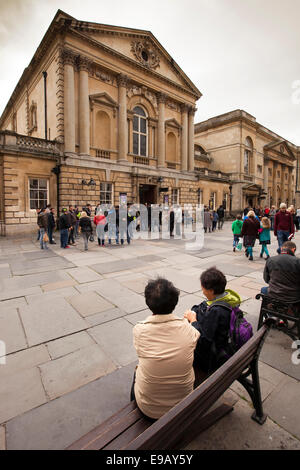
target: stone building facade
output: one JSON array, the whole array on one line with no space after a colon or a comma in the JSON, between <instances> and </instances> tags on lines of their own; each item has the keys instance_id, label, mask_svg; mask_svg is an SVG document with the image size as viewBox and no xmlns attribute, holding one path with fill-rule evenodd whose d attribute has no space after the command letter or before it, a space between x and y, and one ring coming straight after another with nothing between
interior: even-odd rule
<instances>
[{"instance_id":1,"label":"stone building facade","mask_svg":"<svg viewBox=\"0 0 300 470\"><path fill-rule=\"evenodd\" d=\"M229 195L229 178L219 171L208 171L209 157L194 147L194 117L196 101L202 96L200 92L156 39L151 32L79 21L59 10L56 15L29 65L25 70L0 119L0 189L2 196L0 219L8 234L23 229L32 230L36 221L35 208L47 201L59 209L70 204L84 205L89 202L93 205L102 202L118 205L121 199L131 203L166 203L195 204L203 202L203 194L209 189L215 192L215 205L222 203L225 191Z\"/></svg>"},{"instance_id":2,"label":"stone building facade","mask_svg":"<svg viewBox=\"0 0 300 470\"><path fill-rule=\"evenodd\" d=\"M201 146L209 155L211 168L228 174L231 182L231 199L232 213L237 212L248 206L266 206L274 205L278 207L281 202L299 206L298 181L297 173L299 154L299 148L257 122L255 117L242 110L235 110L199 123L195 124L195 144Z\"/></svg>"}]
</instances>

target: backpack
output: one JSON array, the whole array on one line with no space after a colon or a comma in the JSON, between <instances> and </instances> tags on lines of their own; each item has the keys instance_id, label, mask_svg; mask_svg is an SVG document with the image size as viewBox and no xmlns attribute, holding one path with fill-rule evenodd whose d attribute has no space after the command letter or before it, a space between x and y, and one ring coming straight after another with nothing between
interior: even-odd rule
<instances>
[{"instance_id":1,"label":"backpack","mask_svg":"<svg viewBox=\"0 0 300 470\"><path fill-rule=\"evenodd\" d=\"M244 317L242 310L238 307L231 307L226 303L221 301L219 302L214 302L213 305L219 305L225 307L230 310L230 324L228 334L228 345L226 349L225 354L229 357L239 350L253 335L253 330L252 326Z\"/></svg>"}]
</instances>

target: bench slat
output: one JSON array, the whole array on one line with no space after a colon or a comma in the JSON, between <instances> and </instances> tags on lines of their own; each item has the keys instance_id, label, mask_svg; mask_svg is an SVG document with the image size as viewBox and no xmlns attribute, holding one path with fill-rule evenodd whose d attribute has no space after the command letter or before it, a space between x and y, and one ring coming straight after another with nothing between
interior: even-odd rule
<instances>
[{"instance_id":1,"label":"bench slat","mask_svg":"<svg viewBox=\"0 0 300 470\"><path fill-rule=\"evenodd\" d=\"M132 442L136 437L142 433L149 427L153 424L153 421L150 421L145 418L141 418L140 420L135 423L123 433L117 437L106 446L101 449L104 450L121 450Z\"/></svg>"},{"instance_id":2,"label":"bench slat","mask_svg":"<svg viewBox=\"0 0 300 470\"><path fill-rule=\"evenodd\" d=\"M104 432L106 432L108 427L115 422L120 420L122 417L127 415L132 411L137 408L136 401L132 401L114 414L95 428L90 431L86 434L70 445L66 450L83 450L96 439L100 437Z\"/></svg>"},{"instance_id":3,"label":"bench slat","mask_svg":"<svg viewBox=\"0 0 300 470\"><path fill-rule=\"evenodd\" d=\"M103 448L119 435L125 431L131 426L135 423L143 416L139 409L137 408L128 414L124 416L119 420L113 423L98 437L92 441L91 441L89 445L85 447L85 450L98 450Z\"/></svg>"}]
</instances>

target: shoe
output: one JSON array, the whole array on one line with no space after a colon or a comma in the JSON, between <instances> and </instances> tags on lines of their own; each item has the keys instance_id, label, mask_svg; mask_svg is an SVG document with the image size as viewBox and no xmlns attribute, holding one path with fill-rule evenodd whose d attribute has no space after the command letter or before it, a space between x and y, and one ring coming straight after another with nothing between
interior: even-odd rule
<instances>
[{"instance_id":1,"label":"shoe","mask_svg":"<svg viewBox=\"0 0 300 470\"><path fill-rule=\"evenodd\" d=\"M237 251L236 250L235 246L234 248L233 246L233 252Z\"/></svg>"},{"instance_id":2,"label":"shoe","mask_svg":"<svg viewBox=\"0 0 300 470\"><path fill-rule=\"evenodd\" d=\"M261 254L260 252L260 258L264 257L263 256L262 252Z\"/></svg>"},{"instance_id":3,"label":"shoe","mask_svg":"<svg viewBox=\"0 0 300 470\"><path fill-rule=\"evenodd\" d=\"M270 258L270 256L269 254L266 258L266 260Z\"/></svg>"},{"instance_id":4,"label":"shoe","mask_svg":"<svg viewBox=\"0 0 300 470\"><path fill-rule=\"evenodd\" d=\"M249 259L251 261L253 261L253 256L250 256Z\"/></svg>"},{"instance_id":5,"label":"shoe","mask_svg":"<svg viewBox=\"0 0 300 470\"><path fill-rule=\"evenodd\" d=\"M64 248L70 248L70 246L68 245Z\"/></svg>"},{"instance_id":6,"label":"shoe","mask_svg":"<svg viewBox=\"0 0 300 470\"><path fill-rule=\"evenodd\" d=\"M248 251L246 249L245 254L245 256L248 257L249 255Z\"/></svg>"}]
</instances>

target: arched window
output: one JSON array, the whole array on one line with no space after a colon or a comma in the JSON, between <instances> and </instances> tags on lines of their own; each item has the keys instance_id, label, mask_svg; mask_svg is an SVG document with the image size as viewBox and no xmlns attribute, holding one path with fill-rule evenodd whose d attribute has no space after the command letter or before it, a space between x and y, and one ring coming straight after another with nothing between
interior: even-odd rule
<instances>
[{"instance_id":1,"label":"arched window","mask_svg":"<svg viewBox=\"0 0 300 470\"><path fill-rule=\"evenodd\" d=\"M252 141L250 137L247 137L245 140L244 160L244 172L245 174L249 174L251 169L251 160L253 149L253 145Z\"/></svg>"},{"instance_id":2,"label":"arched window","mask_svg":"<svg viewBox=\"0 0 300 470\"><path fill-rule=\"evenodd\" d=\"M133 154L141 156L147 156L147 116L143 108L136 106L133 110L134 114L133 121Z\"/></svg>"}]
</instances>

